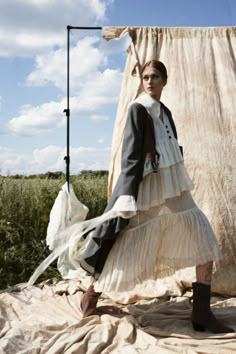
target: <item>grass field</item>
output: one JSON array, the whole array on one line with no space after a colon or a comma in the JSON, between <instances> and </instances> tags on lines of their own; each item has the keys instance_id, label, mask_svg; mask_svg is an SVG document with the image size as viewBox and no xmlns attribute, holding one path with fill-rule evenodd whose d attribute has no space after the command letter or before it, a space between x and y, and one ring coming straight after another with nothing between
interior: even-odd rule
<instances>
[{"instance_id":1,"label":"grass field","mask_svg":"<svg viewBox=\"0 0 236 354\"><path fill-rule=\"evenodd\" d=\"M65 182L65 177L53 179L34 176L34 178L24 177L6 177L0 176L0 289L4 289L10 286L27 281L37 266L50 252L46 247L46 235L50 212L58 193ZM102 214L106 205L107 197L107 173L102 174L98 174L90 172L75 176L71 176L70 180L73 186L75 193L80 201L89 207L88 219ZM39 281L53 277L61 278L56 267L56 262L53 263L38 280Z\"/></svg>"}]
</instances>

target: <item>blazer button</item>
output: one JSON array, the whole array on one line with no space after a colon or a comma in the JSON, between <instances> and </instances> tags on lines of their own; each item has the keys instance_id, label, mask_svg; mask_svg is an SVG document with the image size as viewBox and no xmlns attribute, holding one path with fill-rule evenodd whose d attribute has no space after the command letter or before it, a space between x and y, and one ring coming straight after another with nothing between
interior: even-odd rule
<instances>
[{"instance_id":1,"label":"blazer button","mask_svg":"<svg viewBox=\"0 0 236 354\"><path fill-rule=\"evenodd\" d=\"M168 125L164 126L167 128L168 128Z\"/></svg>"},{"instance_id":2,"label":"blazer button","mask_svg":"<svg viewBox=\"0 0 236 354\"><path fill-rule=\"evenodd\" d=\"M169 133L169 130L167 130L167 133Z\"/></svg>"},{"instance_id":3,"label":"blazer button","mask_svg":"<svg viewBox=\"0 0 236 354\"><path fill-rule=\"evenodd\" d=\"M171 139L171 136L169 136L169 139Z\"/></svg>"}]
</instances>

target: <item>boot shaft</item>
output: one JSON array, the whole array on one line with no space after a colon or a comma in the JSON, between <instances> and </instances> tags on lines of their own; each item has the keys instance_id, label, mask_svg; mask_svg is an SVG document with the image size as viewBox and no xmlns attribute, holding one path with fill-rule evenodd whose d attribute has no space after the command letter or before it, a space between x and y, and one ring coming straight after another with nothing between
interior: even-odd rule
<instances>
[{"instance_id":1,"label":"boot shaft","mask_svg":"<svg viewBox=\"0 0 236 354\"><path fill-rule=\"evenodd\" d=\"M193 321L198 323L206 321L209 315L210 311L210 291L211 289L209 285L202 284L197 282L192 284L193 290L193 306L192 317Z\"/></svg>"},{"instance_id":2,"label":"boot shaft","mask_svg":"<svg viewBox=\"0 0 236 354\"><path fill-rule=\"evenodd\" d=\"M192 283L193 291L193 301L192 320L193 328L198 331L204 331L207 329L214 333L224 333L235 332L232 328L227 327L215 318L214 314L212 313L210 308L211 286L200 283Z\"/></svg>"}]
</instances>

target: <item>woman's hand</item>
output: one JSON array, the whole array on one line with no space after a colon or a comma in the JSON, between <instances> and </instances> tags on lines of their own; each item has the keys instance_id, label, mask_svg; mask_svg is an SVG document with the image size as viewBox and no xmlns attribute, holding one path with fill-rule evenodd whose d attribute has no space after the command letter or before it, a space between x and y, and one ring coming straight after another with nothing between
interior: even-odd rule
<instances>
[{"instance_id":1,"label":"woman's hand","mask_svg":"<svg viewBox=\"0 0 236 354\"><path fill-rule=\"evenodd\" d=\"M127 218L132 214L134 213L131 211L123 211L121 212L125 218Z\"/></svg>"}]
</instances>

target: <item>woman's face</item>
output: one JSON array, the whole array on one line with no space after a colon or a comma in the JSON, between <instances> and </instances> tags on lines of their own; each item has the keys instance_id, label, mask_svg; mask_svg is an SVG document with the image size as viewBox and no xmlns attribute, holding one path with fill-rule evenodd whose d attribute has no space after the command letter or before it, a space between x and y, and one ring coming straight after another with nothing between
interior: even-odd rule
<instances>
[{"instance_id":1,"label":"woman's face","mask_svg":"<svg viewBox=\"0 0 236 354\"><path fill-rule=\"evenodd\" d=\"M159 101L160 99L163 88L166 84L166 80L163 79L159 71L156 69L150 66L151 67L146 67L146 68L142 74L142 80L144 91L152 97Z\"/></svg>"}]
</instances>

